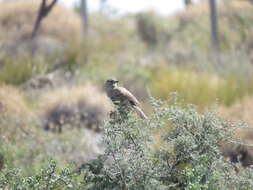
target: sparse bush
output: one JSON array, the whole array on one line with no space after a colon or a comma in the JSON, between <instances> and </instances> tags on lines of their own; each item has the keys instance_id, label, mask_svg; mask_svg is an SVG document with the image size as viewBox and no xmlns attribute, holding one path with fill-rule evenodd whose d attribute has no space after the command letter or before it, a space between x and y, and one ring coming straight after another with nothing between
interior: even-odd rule
<instances>
[{"instance_id":1,"label":"sparse bush","mask_svg":"<svg viewBox=\"0 0 253 190\"><path fill-rule=\"evenodd\" d=\"M136 18L136 26L138 34L141 40L149 47L158 48L160 44L163 49L168 46L168 45L173 38L175 36L183 30L187 25L191 19L187 19L182 17L178 17L177 19L173 18L169 18L163 17L154 12L150 11L146 12L144 12L136 15L135 20Z\"/></svg>"},{"instance_id":2,"label":"sparse bush","mask_svg":"<svg viewBox=\"0 0 253 190\"><path fill-rule=\"evenodd\" d=\"M158 38L157 29L153 18L152 20L152 17L147 15L148 14L141 14L137 16L137 28L140 36L142 40L150 46L156 46L158 42Z\"/></svg>"}]
</instances>

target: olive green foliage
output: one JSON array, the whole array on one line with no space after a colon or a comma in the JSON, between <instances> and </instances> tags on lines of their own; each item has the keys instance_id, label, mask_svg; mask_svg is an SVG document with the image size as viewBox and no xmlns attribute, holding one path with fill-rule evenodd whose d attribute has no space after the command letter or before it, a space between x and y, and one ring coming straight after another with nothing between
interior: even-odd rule
<instances>
[{"instance_id":1,"label":"olive green foliage","mask_svg":"<svg viewBox=\"0 0 253 190\"><path fill-rule=\"evenodd\" d=\"M0 74L0 81L9 84L20 84L31 78L32 74L32 65L30 61L27 61L29 62L18 60L21 62L17 62L16 59L14 63L14 61L9 61L5 62L1 69Z\"/></svg>"},{"instance_id":2,"label":"olive green foliage","mask_svg":"<svg viewBox=\"0 0 253 190\"><path fill-rule=\"evenodd\" d=\"M191 69L176 69L167 67L169 68L159 69L154 76L155 80L152 81L151 85L151 89L154 94L158 97L164 99L166 98L169 92L176 92L184 99L186 103L192 103L203 107L207 105L211 105L217 103L224 105L229 106L241 99L253 93L252 83L253 79L251 76L240 76L236 74L228 76L220 76L213 72L206 71L202 72Z\"/></svg>"},{"instance_id":3,"label":"olive green foliage","mask_svg":"<svg viewBox=\"0 0 253 190\"><path fill-rule=\"evenodd\" d=\"M17 56L19 57L15 57L11 58L9 57L2 60L2 65L0 65L0 83L18 85L22 84L34 76L41 74L45 74L46 73L52 69L52 65L49 64L50 60L45 58L46 57L36 56L35 57L29 56Z\"/></svg>"}]
</instances>

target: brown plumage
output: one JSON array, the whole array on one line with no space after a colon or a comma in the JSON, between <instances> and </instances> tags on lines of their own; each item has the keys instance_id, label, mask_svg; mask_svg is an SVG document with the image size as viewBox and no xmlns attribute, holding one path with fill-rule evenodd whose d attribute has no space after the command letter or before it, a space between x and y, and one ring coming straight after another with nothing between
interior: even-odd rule
<instances>
[{"instance_id":1,"label":"brown plumage","mask_svg":"<svg viewBox=\"0 0 253 190\"><path fill-rule=\"evenodd\" d=\"M142 119L147 119L147 117L140 107L140 103L133 94L123 87L120 87L116 84L118 84L118 81L113 79L110 79L106 81L105 86L106 92L108 96L112 101L114 104L119 105L129 106L130 105Z\"/></svg>"}]
</instances>

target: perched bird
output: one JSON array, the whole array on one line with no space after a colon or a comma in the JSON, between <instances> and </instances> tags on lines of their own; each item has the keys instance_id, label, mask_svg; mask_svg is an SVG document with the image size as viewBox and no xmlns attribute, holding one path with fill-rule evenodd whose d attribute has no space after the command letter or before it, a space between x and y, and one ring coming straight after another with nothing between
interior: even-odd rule
<instances>
[{"instance_id":1,"label":"perched bird","mask_svg":"<svg viewBox=\"0 0 253 190\"><path fill-rule=\"evenodd\" d=\"M114 104L118 105L131 106L142 119L147 119L147 117L140 107L140 103L133 94L123 87L119 87L118 84L119 81L114 79L108 79L105 84L105 88L107 95L112 101Z\"/></svg>"}]
</instances>

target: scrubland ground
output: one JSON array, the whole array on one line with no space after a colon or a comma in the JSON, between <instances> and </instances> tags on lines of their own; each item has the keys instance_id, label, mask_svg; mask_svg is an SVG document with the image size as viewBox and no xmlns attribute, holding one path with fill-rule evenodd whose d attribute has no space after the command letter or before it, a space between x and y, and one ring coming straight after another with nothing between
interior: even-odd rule
<instances>
[{"instance_id":1,"label":"scrubland ground","mask_svg":"<svg viewBox=\"0 0 253 190\"><path fill-rule=\"evenodd\" d=\"M33 45L30 38L38 7L38 2L20 0L13 3L1 3L0 10L0 149L0 170L4 171L14 168L21 168L23 176L32 176L48 164L50 159L57 161L59 167L69 167L74 170L103 153L105 144L101 144L104 122L109 119L109 114L114 107L106 96L103 87L104 82L107 78L114 77L119 79L120 83L133 92L142 103L143 109L150 115L154 114L156 110L150 105L149 93L157 99L166 100L175 92L183 107L189 104L197 105L197 110L201 113L209 109L218 111L218 115L230 121L241 121L252 125L253 79L253 29L252 25L253 17L253 5L245 1L227 0L219 4L219 27L221 51L219 56L211 53L208 5L206 2L191 6L171 17L163 17L153 12L148 12L132 15L120 16L110 15L103 13L94 13L90 15L90 31L85 38L82 33L80 17L77 12L62 7L57 5L44 21L37 37ZM253 152L249 146L226 144L221 149L225 155L231 159L231 154L241 161L242 166L249 166L253 164ZM156 140L153 145L154 149L158 149L164 145L162 134L166 131L171 131L171 124L167 123L162 129L153 130L153 136ZM249 127L245 129L238 129L235 135L240 142L251 144L253 132ZM33 47L36 53L31 54ZM54 169L54 163L49 166Z\"/></svg>"}]
</instances>

